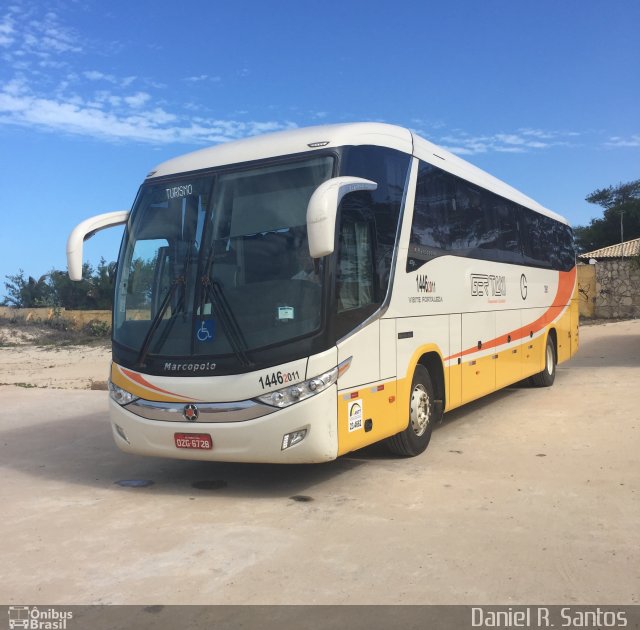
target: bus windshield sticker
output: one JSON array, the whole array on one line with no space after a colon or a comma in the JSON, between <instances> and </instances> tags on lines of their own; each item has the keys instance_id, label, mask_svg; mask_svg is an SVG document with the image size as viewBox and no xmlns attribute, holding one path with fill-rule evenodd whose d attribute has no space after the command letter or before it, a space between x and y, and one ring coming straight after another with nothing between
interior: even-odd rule
<instances>
[{"instance_id":1,"label":"bus windshield sticker","mask_svg":"<svg viewBox=\"0 0 640 630\"><path fill-rule=\"evenodd\" d=\"M348 427L349 433L359 429L363 429L363 421L362 423L363 412L362 399L358 399L348 403Z\"/></svg>"},{"instance_id":2,"label":"bus windshield sticker","mask_svg":"<svg viewBox=\"0 0 640 630\"><path fill-rule=\"evenodd\" d=\"M171 199L183 197L193 194L193 188L192 184L188 184L167 188L166 191L167 199Z\"/></svg>"},{"instance_id":3,"label":"bus windshield sticker","mask_svg":"<svg viewBox=\"0 0 640 630\"><path fill-rule=\"evenodd\" d=\"M295 311L294 307L288 306L278 306L278 320L293 320Z\"/></svg>"},{"instance_id":4,"label":"bus windshield sticker","mask_svg":"<svg viewBox=\"0 0 640 630\"><path fill-rule=\"evenodd\" d=\"M199 326L196 330L196 337L199 342L212 342L215 337L215 321L212 319L202 319Z\"/></svg>"}]
</instances>

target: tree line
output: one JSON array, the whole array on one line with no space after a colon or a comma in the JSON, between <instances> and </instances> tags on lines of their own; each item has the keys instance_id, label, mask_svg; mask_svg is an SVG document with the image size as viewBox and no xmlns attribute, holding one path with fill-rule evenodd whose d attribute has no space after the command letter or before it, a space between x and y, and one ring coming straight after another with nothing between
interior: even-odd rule
<instances>
[{"instance_id":1,"label":"tree line","mask_svg":"<svg viewBox=\"0 0 640 630\"><path fill-rule=\"evenodd\" d=\"M113 306L113 291L116 268L116 262L107 262L103 257L95 268L89 263L83 264L83 281L71 282L66 271L54 269L37 279L25 276L21 269L16 275L6 275L4 305L25 308L55 306L73 310L110 310ZM640 238L640 179L594 191L585 198L587 202L600 206L603 210L603 217L592 219L589 224L573 228L577 253L587 252L621 242L622 237L625 241Z\"/></svg>"},{"instance_id":2,"label":"tree line","mask_svg":"<svg viewBox=\"0 0 640 630\"><path fill-rule=\"evenodd\" d=\"M577 249L579 253L588 252L625 241L632 240L640 237L640 178L633 181L603 188L595 191L586 197L587 202L600 206L603 210L603 216L591 220L588 225L575 227L574 232Z\"/></svg>"},{"instance_id":3,"label":"tree line","mask_svg":"<svg viewBox=\"0 0 640 630\"><path fill-rule=\"evenodd\" d=\"M108 262L103 257L95 268L89 263L83 264L83 280L72 283L66 271L54 269L38 278L25 277L24 271L20 269L17 274L7 275L4 283L5 295L2 305L23 308L46 307L63 307L70 310L111 310L113 306L113 295L116 266L116 262Z\"/></svg>"}]
</instances>

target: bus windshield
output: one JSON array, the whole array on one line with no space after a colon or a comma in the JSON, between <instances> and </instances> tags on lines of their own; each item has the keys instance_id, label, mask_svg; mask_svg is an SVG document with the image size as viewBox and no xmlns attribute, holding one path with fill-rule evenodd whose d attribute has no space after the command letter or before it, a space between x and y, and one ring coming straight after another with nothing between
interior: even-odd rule
<instances>
[{"instance_id":1,"label":"bus windshield","mask_svg":"<svg viewBox=\"0 0 640 630\"><path fill-rule=\"evenodd\" d=\"M322 308L322 262L310 258L307 241L306 210L309 199L317 186L332 176L335 158L324 155L293 161L147 183L140 190L121 249L116 287L114 315L114 342L137 357L136 364L144 365L147 356L178 359L232 355L240 366L251 366L251 352L262 347L283 343L311 334L320 327Z\"/></svg>"}]
</instances>

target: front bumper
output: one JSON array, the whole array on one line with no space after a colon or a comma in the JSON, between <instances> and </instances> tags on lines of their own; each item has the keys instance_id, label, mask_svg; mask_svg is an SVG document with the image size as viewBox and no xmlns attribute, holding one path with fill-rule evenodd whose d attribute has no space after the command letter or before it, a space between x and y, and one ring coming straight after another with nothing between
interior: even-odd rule
<instances>
[{"instance_id":1,"label":"front bumper","mask_svg":"<svg viewBox=\"0 0 640 630\"><path fill-rule=\"evenodd\" d=\"M333 385L316 396L261 417L240 422L207 422L187 423L147 419L131 413L110 398L110 415L114 439L122 451L143 455L193 460L263 463L318 463L336 459L338 450L337 423L337 388ZM212 450L196 450L176 448L174 441L174 433L205 433L211 435L213 443ZM281 450L283 435L304 428L308 430L305 439L288 449Z\"/></svg>"}]
</instances>

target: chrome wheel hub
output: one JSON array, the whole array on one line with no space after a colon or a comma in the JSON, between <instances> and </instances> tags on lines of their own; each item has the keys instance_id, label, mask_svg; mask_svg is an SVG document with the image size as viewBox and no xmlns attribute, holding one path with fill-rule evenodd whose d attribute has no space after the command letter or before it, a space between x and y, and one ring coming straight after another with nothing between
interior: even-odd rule
<instances>
[{"instance_id":1,"label":"chrome wheel hub","mask_svg":"<svg viewBox=\"0 0 640 630\"><path fill-rule=\"evenodd\" d=\"M546 353L546 365L547 371L550 376L553 374L554 368L554 359L553 352L551 346L547 346Z\"/></svg>"},{"instance_id":2,"label":"chrome wheel hub","mask_svg":"<svg viewBox=\"0 0 640 630\"><path fill-rule=\"evenodd\" d=\"M410 413L410 419L411 427L416 436L420 437L424 434L428 426L430 419L431 410L429 398L425 388L422 384L417 384L414 388L411 396Z\"/></svg>"}]
</instances>

